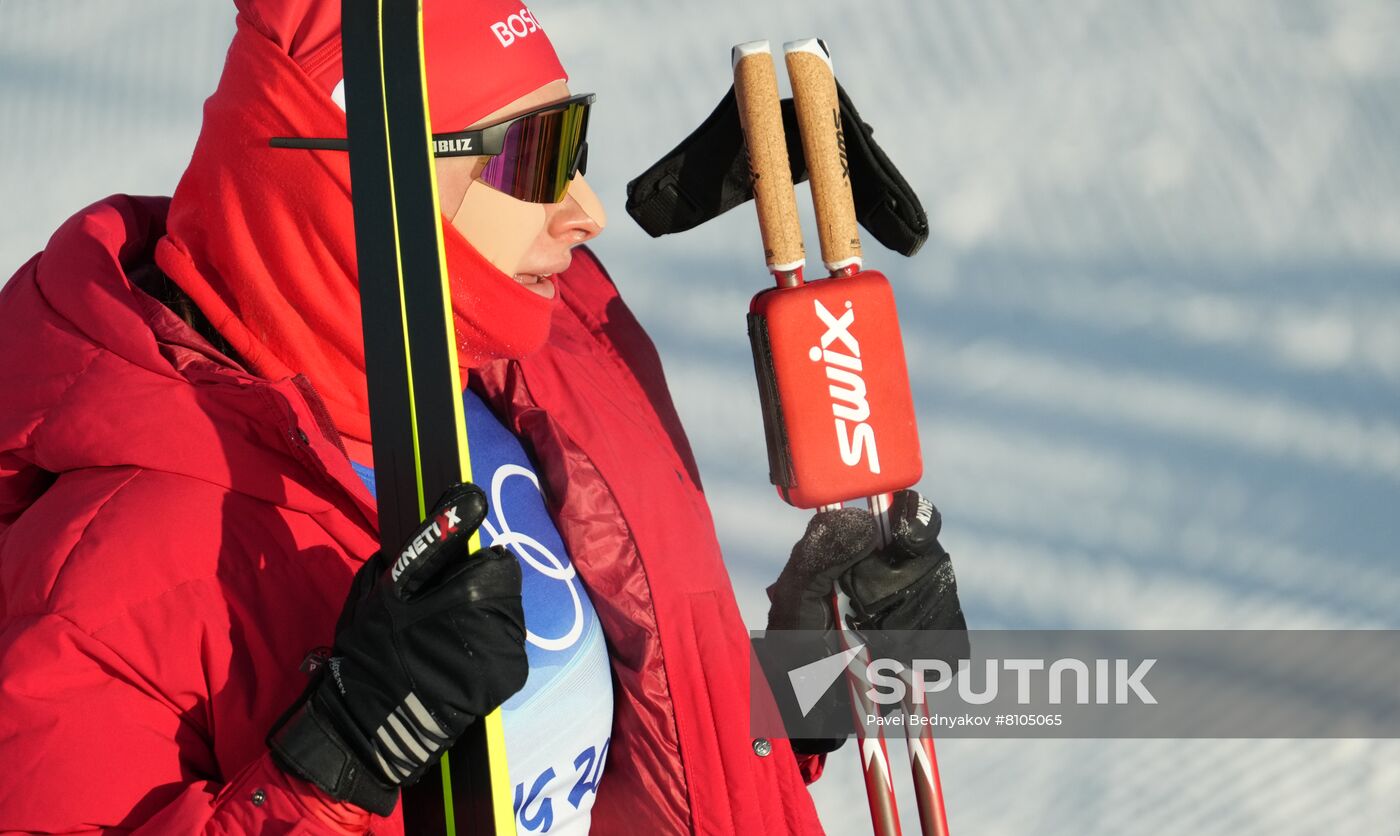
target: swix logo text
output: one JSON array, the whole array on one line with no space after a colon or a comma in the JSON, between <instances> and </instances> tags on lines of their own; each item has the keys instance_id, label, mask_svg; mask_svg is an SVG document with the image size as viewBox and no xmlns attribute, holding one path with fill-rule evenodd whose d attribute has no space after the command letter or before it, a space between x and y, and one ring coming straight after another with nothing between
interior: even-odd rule
<instances>
[{"instance_id":1,"label":"swix logo text","mask_svg":"<svg viewBox=\"0 0 1400 836\"><path fill-rule=\"evenodd\" d=\"M849 180L849 167L846 144L843 127L841 121L839 109L832 109L838 154L842 169L842 175L844 180Z\"/></svg>"},{"instance_id":2,"label":"swix logo text","mask_svg":"<svg viewBox=\"0 0 1400 836\"><path fill-rule=\"evenodd\" d=\"M518 39L523 38L540 29L539 25L533 17L532 13L526 8L522 7L519 12L511 15L506 20L493 23L490 28L504 47L509 47Z\"/></svg>"},{"instance_id":3,"label":"swix logo text","mask_svg":"<svg viewBox=\"0 0 1400 836\"><path fill-rule=\"evenodd\" d=\"M825 328L818 345L810 347L809 358L814 362L824 363L840 454L844 464L855 468L864 457L870 473L879 474L880 470L874 430L868 422L870 413L859 343L850 330L856 320L852 301L845 301L845 311L837 318L818 300L814 300L815 313Z\"/></svg>"},{"instance_id":4,"label":"swix logo text","mask_svg":"<svg viewBox=\"0 0 1400 836\"><path fill-rule=\"evenodd\" d=\"M435 140L436 150L440 154L453 153L468 152L472 150L473 138L468 137L459 139L439 140Z\"/></svg>"},{"instance_id":5,"label":"swix logo text","mask_svg":"<svg viewBox=\"0 0 1400 836\"><path fill-rule=\"evenodd\" d=\"M392 568L391 577L395 582L415 559L420 556L431 547L459 528L461 524L457 506L448 506L437 517L422 527L417 534L404 549Z\"/></svg>"}]
</instances>

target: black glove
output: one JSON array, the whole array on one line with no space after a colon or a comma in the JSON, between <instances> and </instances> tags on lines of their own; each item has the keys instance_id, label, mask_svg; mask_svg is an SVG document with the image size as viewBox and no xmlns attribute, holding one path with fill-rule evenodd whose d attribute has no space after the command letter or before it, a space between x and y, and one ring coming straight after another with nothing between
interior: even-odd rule
<instances>
[{"instance_id":1,"label":"black glove","mask_svg":"<svg viewBox=\"0 0 1400 836\"><path fill-rule=\"evenodd\" d=\"M915 491L907 490L895 493L889 513L891 540L888 545L853 565L839 577L840 588L850 597L853 613L847 618L849 627L859 631L967 630L957 593L957 585L950 558L937 539L941 529L941 515L934 505Z\"/></svg>"},{"instance_id":2,"label":"black glove","mask_svg":"<svg viewBox=\"0 0 1400 836\"><path fill-rule=\"evenodd\" d=\"M267 742L279 767L313 783L332 796L383 816L392 812L401 786L416 782L476 718L490 712L523 686L528 672L519 564L503 547L493 547L468 555L468 540L485 517L488 502L480 487L461 483L448 490L401 552L376 554L357 573L336 628L333 654L303 695L271 732Z\"/></svg>"},{"instance_id":3,"label":"black glove","mask_svg":"<svg viewBox=\"0 0 1400 836\"><path fill-rule=\"evenodd\" d=\"M970 649L950 557L937 541L942 517L934 506L912 489L896 492L889 511L891 541L880 549L874 517L865 509L845 508L815 514L776 582L770 588L769 630L821 631L810 637L811 648L793 648L813 660L841 651L832 604L833 583L851 598L850 627L863 632L874 658L941 658L956 670L957 660L969 656ZM821 711L830 717L848 716L850 709L845 688L833 688L809 716ZM812 755L835 750L845 738L792 738L793 751ZM791 701L780 688L774 695L785 712L792 710ZM921 631L894 641L882 631Z\"/></svg>"},{"instance_id":4,"label":"black glove","mask_svg":"<svg viewBox=\"0 0 1400 836\"><path fill-rule=\"evenodd\" d=\"M832 602L835 584L855 564L871 556L877 545L877 535L873 517L866 509L842 508L816 514L811 519L803 536L794 546L789 559L775 582L767 591L770 601L768 630L831 631L836 625Z\"/></svg>"},{"instance_id":5,"label":"black glove","mask_svg":"<svg viewBox=\"0 0 1400 836\"><path fill-rule=\"evenodd\" d=\"M626 210L651 237L689 230L751 199L753 194L735 94L732 87L708 118L684 141L628 184ZM847 93L836 83L857 216L861 225L886 247L909 257L916 253L928 237L928 220L915 192L873 138L873 128L862 121ZM792 99L783 99L782 106L785 133L793 183L806 181L808 172Z\"/></svg>"},{"instance_id":6,"label":"black glove","mask_svg":"<svg viewBox=\"0 0 1400 836\"><path fill-rule=\"evenodd\" d=\"M845 508L815 514L776 582L767 590L771 601L768 629L803 630L827 630L836 626L830 600L834 583L851 598L852 613L847 625L861 631L908 630L966 630L950 558L936 539L941 530L941 515L933 505L914 490L896 492L889 511L891 542L878 549L875 519L865 509Z\"/></svg>"}]
</instances>

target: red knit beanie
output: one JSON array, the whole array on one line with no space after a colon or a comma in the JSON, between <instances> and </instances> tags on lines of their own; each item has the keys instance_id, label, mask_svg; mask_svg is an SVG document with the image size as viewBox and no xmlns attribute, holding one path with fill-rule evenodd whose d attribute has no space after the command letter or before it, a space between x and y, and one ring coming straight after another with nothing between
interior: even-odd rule
<instances>
[{"instance_id":1,"label":"red knit beanie","mask_svg":"<svg viewBox=\"0 0 1400 836\"><path fill-rule=\"evenodd\" d=\"M429 103L434 133L460 130L527 93L555 80L568 78L543 28L528 8L518 0L423 0L424 49L429 85ZM282 47L303 70L344 108L340 35L340 0L236 0L236 4L272 41Z\"/></svg>"}]
</instances>

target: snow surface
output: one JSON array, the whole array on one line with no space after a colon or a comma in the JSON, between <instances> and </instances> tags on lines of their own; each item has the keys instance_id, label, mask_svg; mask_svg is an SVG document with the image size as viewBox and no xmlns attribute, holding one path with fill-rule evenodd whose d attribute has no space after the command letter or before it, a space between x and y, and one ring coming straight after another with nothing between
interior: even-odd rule
<instances>
[{"instance_id":1,"label":"snow surface","mask_svg":"<svg viewBox=\"0 0 1400 836\"><path fill-rule=\"evenodd\" d=\"M1400 628L1400 537L1400 19L1400 4L1381 2L827 2L788 0L672 4L539 0L534 6L581 90L598 91L589 174L613 218L597 248L658 345L697 453L747 621L763 624L764 592L805 522L769 489L743 318L749 296L766 284L752 210L745 207L687 235L651 241L623 213L624 183L698 124L729 84L729 46L757 38L827 37L840 78L927 205L934 237L913 260L866 248L896 285L927 454L925 490L942 508L969 619L976 628ZM185 163L232 28L232 3L170 0L0 0L1 264L18 267L73 210L110 192L169 193ZM938 747L953 828L965 834L1395 834L1400 823L1400 745L1388 740L947 741ZM813 794L832 834L869 832L851 749L835 754ZM899 767L906 832L917 832L905 771Z\"/></svg>"}]
</instances>

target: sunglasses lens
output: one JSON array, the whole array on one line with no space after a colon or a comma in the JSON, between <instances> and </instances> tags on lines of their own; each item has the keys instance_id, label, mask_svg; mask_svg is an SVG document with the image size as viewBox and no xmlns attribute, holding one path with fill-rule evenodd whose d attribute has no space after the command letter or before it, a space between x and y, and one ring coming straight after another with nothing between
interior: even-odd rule
<instances>
[{"instance_id":1,"label":"sunglasses lens","mask_svg":"<svg viewBox=\"0 0 1400 836\"><path fill-rule=\"evenodd\" d=\"M585 102L570 104L560 109L522 118L507 127L501 153L490 158L480 177L485 184L521 200L540 203L554 203L562 200L577 169L585 139L589 105Z\"/></svg>"}]
</instances>

